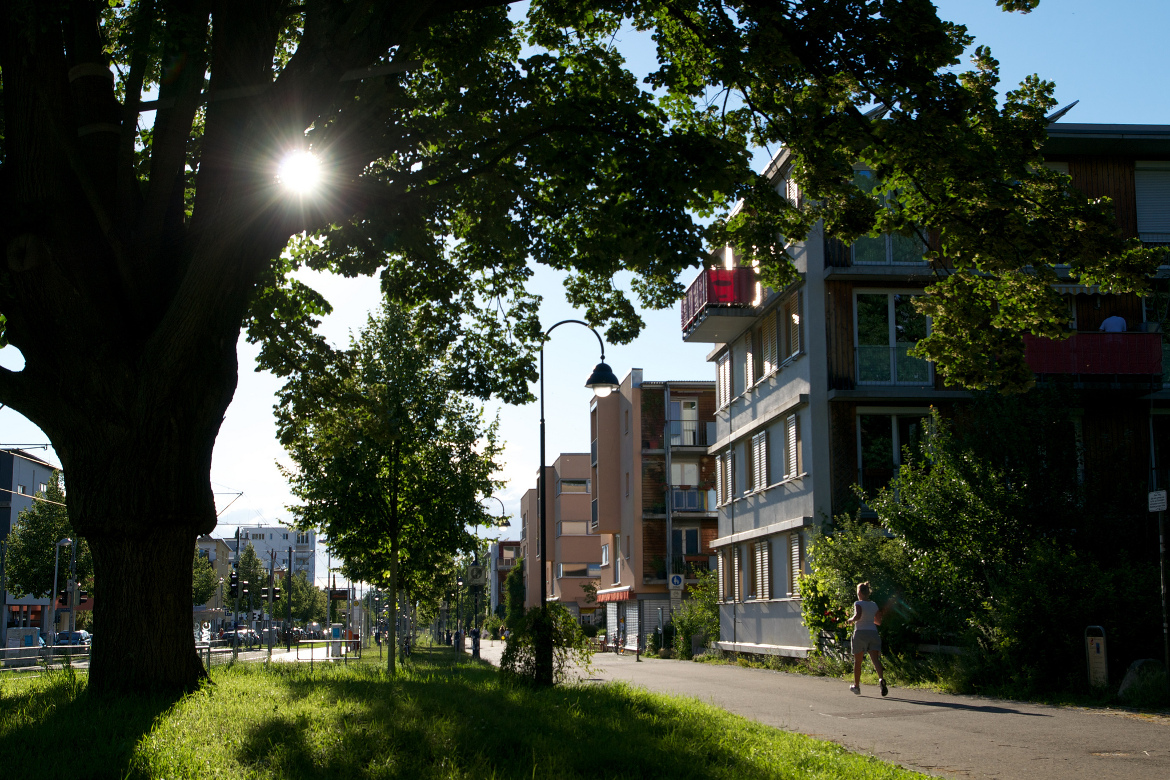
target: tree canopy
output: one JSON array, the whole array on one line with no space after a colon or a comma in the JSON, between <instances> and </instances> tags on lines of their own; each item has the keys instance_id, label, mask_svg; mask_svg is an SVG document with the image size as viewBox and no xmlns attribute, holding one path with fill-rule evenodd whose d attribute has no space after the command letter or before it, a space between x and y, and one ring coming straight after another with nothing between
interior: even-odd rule
<instances>
[{"instance_id":1,"label":"tree canopy","mask_svg":"<svg viewBox=\"0 0 1170 780\"><path fill-rule=\"evenodd\" d=\"M219 585L219 577L209 559L196 551L193 558L192 567L192 602L196 605L204 605L214 596Z\"/></svg>"},{"instance_id":2,"label":"tree canopy","mask_svg":"<svg viewBox=\"0 0 1170 780\"><path fill-rule=\"evenodd\" d=\"M93 562L87 541L78 535L69 520L63 477L60 472L54 472L48 483L46 492L37 494L33 504L19 513L8 539L6 579L8 590L19 596L27 595L42 596L52 593L55 560L57 564L57 591L63 591L70 575L69 566L72 551L68 545L61 547L59 560L55 555L55 547L58 541L68 538L77 541L77 580L84 588L92 584Z\"/></svg>"}]
</instances>

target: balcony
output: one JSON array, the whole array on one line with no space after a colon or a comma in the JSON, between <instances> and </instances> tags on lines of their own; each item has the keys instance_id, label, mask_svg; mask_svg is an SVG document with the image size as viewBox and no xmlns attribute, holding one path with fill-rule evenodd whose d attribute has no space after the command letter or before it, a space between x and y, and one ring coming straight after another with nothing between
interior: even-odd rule
<instances>
[{"instance_id":1,"label":"balcony","mask_svg":"<svg viewBox=\"0 0 1170 780\"><path fill-rule=\"evenodd\" d=\"M598 499L593 499L591 502L591 508L590 531L597 534L599 527L598 504Z\"/></svg>"},{"instance_id":2,"label":"balcony","mask_svg":"<svg viewBox=\"0 0 1170 780\"><path fill-rule=\"evenodd\" d=\"M754 270L750 268L703 269L688 289L681 306L681 320L684 342L725 343L739 335L748 324L747 319L755 315L754 309L759 297L759 287Z\"/></svg>"},{"instance_id":3,"label":"balcony","mask_svg":"<svg viewBox=\"0 0 1170 780\"><path fill-rule=\"evenodd\" d=\"M690 580L696 580L699 574L710 570L710 560L709 556L688 555L675 555L673 558L672 573L685 575L685 579ZM665 580L665 575L661 578Z\"/></svg>"},{"instance_id":4,"label":"balcony","mask_svg":"<svg viewBox=\"0 0 1170 780\"><path fill-rule=\"evenodd\" d=\"M892 347L882 345L858 346L855 353L857 372L857 385L862 386L933 386L933 377L931 365L926 361L911 356L907 353L916 344L910 343L899 343Z\"/></svg>"},{"instance_id":5,"label":"balcony","mask_svg":"<svg viewBox=\"0 0 1170 780\"><path fill-rule=\"evenodd\" d=\"M1158 333L1115 333L1081 332L1059 341L1024 335L1025 358L1032 371L1037 374L1051 374L1093 376L1123 375L1161 378L1163 371L1162 335Z\"/></svg>"}]
</instances>

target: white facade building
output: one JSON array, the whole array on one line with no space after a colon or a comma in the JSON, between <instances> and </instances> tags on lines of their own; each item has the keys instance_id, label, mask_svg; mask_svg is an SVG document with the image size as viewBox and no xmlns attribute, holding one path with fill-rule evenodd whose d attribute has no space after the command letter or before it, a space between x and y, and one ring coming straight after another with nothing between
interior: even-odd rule
<instances>
[{"instance_id":1,"label":"white facade building","mask_svg":"<svg viewBox=\"0 0 1170 780\"><path fill-rule=\"evenodd\" d=\"M303 532L284 526L262 526L260 527L240 527L239 532L239 543L242 549L251 544L260 560L267 569L271 560L271 553L275 550L275 565L277 569L289 569L289 550L292 549L291 573L305 571L310 583L315 583L316 538L314 531ZM235 549L236 539L232 537L224 540L233 550L233 562L238 558L238 553Z\"/></svg>"}]
</instances>

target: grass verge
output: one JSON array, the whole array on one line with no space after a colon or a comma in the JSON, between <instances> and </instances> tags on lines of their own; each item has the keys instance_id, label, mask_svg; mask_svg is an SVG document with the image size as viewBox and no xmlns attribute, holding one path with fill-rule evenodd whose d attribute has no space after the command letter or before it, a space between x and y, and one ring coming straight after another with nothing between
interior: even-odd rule
<instances>
[{"instance_id":1,"label":"grass verge","mask_svg":"<svg viewBox=\"0 0 1170 780\"><path fill-rule=\"evenodd\" d=\"M582 684L541 691L505 687L488 665L455 662L448 649L419 650L398 678L389 679L376 659L347 666L279 664L252 664L212 669L213 685L178 700L141 698L101 701L87 696L84 676L65 670L34 678L0 679L0 743L25 755L51 756L54 767L69 767L71 776L133 777L332 778L720 778L920 778L924 776L850 751L833 744L763 726L694 700L659 695L617 684Z\"/></svg>"}]
</instances>

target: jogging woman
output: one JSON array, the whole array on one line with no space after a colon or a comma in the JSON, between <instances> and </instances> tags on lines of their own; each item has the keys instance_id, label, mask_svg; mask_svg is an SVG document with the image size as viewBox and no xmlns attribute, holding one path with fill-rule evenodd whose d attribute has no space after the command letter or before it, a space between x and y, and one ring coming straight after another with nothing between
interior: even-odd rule
<instances>
[{"instance_id":1,"label":"jogging woman","mask_svg":"<svg viewBox=\"0 0 1170 780\"><path fill-rule=\"evenodd\" d=\"M876 603L870 600L871 588L869 582L863 582L857 585L858 600L854 603L854 614L847 622L855 625L850 647L854 657L854 682L850 689L855 695L860 695L860 680L864 655L868 652L878 675L880 690L883 697L889 693L884 677L884 670L880 659L881 641L877 626L881 621L881 613Z\"/></svg>"}]
</instances>

